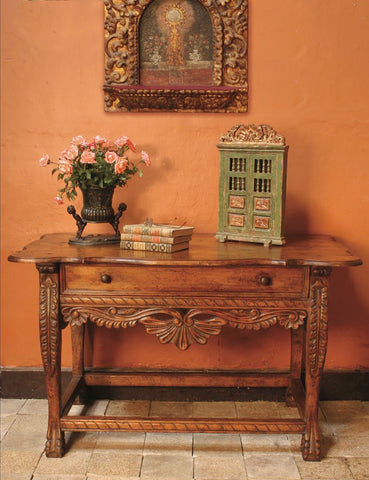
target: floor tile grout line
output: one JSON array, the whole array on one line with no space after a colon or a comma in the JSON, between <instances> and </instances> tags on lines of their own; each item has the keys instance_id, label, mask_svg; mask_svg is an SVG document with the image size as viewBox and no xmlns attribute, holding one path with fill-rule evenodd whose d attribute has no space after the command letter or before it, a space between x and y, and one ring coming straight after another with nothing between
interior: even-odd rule
<instances>
[{"instance_id":1,"label":"floor tile grout line","mask_svg":"<svg viewBox=\"0 0 369 480\"><path fill-rule=\"evenodd\" d=\"M355 480L355 477L353 472L351 468L350 467L348 460L348 458L347 457L343 457L343 460L348 469L349 470L352 477L353 478L349 480Z\"/></svg>"},{"instance_id":2,"label":"floor tile grout line","mask_svg":"<svg viewBox=\"0 0 369 480\"><path fill-rule=\"evenodd\" d=\"M85 478L87 478L89 472L89 468L92 458L92 457L95 452L97 443L100 436L101 432L97 432L96 439L94 445L91 450L87 464L85 474Z\"/></svg>"},{"instance_id":3,"label":"floor tile grout line","mask_svg":"<svg viewBox=\"0 0 369 480\"><path fill-rule=\"evenodd\" d=\"M1 440L1 445L2 443L5 439L8 434L8 433L16 420L18 415L16 415L18 414L14 415L14 418L3 437Z\"/></svg>"},{"instance_id":4,"label":"floor tile grout line","mask_svg":"<svg viewBox=\"0 0 369 480\"><path fill-rule=\"evenodd\" d=\"M240 433L238 436L240 441L241 447L241 458L242 458L245 475L245 479L247 480L248 477L246 465L246 459L244 455L244 446L242 440L242 436Z\"/></svg>"},{"instance_id":5,"label":"floor tile grout line","mask_svg":"<svg viewBox=\"0 0 369 480\"><path fill-rule=\"evenodd\" d=\"M144 458L144 448L142 451L140 466L139 475L139 477L141 480L142 470ZM145 436L146 438L146 433Z\"/></svg>"},{"instance_id":6,"label":"floor tile grout line","mask_svg":"<svg viewBox=\"0 0 369 480\"><path fill-rule=\"evenodd\" d=\"M106 404L106 406L103 413L103 416L106 416L106 413L108 409L110 402L110 400L108 400Z\"/></svg>"},{"instance_id":7,"label":"floor tile grout line","mask_svg":"<svg viewBox=\"0 0 369 480\"><path fill-rule=\"evenodd\" d=\"M292 455L293 461L296 467L299 474L299 480L302 480L302 474L299 467L298 462L296 462L296 458L298 457L293 456Z\"/></svg>"},{"instance_id":8,"label":"floor tile grout line","mask_svg":"<svg viewBox=\"0 0 369 480\"><path fill-rule=\"evenodd\" d=\"M34 477L34 475L39 464L42 457L43 457L45 450L45 446L41 451L40 455L34 467L31 475L31 479L29 480L32 480Z\"/></svg>"},{"instance_id":9,"label":"floor tile grout line","mask_svg":"<svg viewBox=\"0 0 369 480\"><path fill-rule=\"evenodd\" d=\"M194 452L194 445L193 447L194 442L193 437L193 433L192 436L192 457L191 455L192 461L192 479L194 480L195 478L195 458L193 454Z\"/></svg>"}]
</instances>

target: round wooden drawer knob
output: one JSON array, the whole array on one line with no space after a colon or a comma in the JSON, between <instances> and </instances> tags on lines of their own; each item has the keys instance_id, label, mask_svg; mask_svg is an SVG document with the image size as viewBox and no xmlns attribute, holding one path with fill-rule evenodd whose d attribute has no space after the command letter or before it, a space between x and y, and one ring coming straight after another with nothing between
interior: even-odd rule
<instances>
[{"instance_id":1,"label":"round wooden drawer knob","mask_svg":"<svg viewBox=\"0 0 369 480\"><path fill-rule=\"evenodd\" d=\"M268 276L264 275L260 277L260 284L264 286L268 286L271 285L272 281L272 279Z\"/></svg>"},{"instance_id":2,"label":"round wooden drawer knob","mask_svg":"<svg viewBox=\"0 0 369 480\"><path fill-rule=\"evenodd\" d=\"M104 275L101 275L101 280L102 282L107 284L111 283L112 279L110 275L106 274L102 274Z\"/></svg>"}]
</instances>

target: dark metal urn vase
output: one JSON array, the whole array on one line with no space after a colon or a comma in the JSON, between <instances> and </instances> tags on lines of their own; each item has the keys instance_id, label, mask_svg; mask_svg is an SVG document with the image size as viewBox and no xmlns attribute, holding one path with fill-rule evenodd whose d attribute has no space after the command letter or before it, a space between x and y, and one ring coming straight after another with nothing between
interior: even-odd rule
<instances>
[{"instance_id":1,"label":"dark metal urn vase","mask_svg":"<svg viewBox=\"0 0 369 480\"><path fill-rule=\"evenodd\" d=\"M97 186L90 186L84 189L81 189L83 196L83 206L81 213L82 218L88 222L101 223L111 223L114 219L114 211L112 207L112 200L115 187L110 187L100 188Z\"/></svg>"},{"instance_id":2,"label":"dark metal urn vase","mask_svg":"<svg viewBox=\"0 0 369 480\"><path fill-rule=\"evenodd\" d=\"M70 239L69 243L83 245L98 245L110 243L120 243L119 220L123 212L127 209L125 202L119 205L117 213L115 213L112 206L112 202L115 186L109 186L102 188L95 185L91 185L84 188L80 187L83 197L83 207L81 211L81 215L77 214L74 206L70 205L67 210L69 214L71 214L75 220L78 228L76 238ZM109 223L115 231L115 235L89 235L82 238L82 232L88 223Z\"/></svg>"}]
</instances>

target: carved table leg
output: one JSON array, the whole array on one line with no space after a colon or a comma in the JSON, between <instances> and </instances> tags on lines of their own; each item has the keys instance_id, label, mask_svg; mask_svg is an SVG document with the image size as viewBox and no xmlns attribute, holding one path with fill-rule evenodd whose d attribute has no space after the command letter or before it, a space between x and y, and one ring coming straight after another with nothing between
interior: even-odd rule
<instances>
[{"instance_id":1,"label":"carved table leg","mask_svg":"<svg viewBox=\"0 0 369 480\"><path fill-rule=\"evenodd\" d=\"M331 270L327 268L317 268L312 270L311 275L311 288L310 297L312 302L309 316L307 322L306 347L306 374L305 378L306 398L305 410L306 430L302 438L301 450L304 460L315 461L320 461L320 438L318 422L318 407L320 383L324 365L326 353L328 336L328 318L327 311L328 289L328 278Z\"/></svg>"},{"instance_id":2,"label":"carved table leg","mask_svg":"<svg viewBox=\"0 0 369 480\"><path fill-rule=\"evenodd\" d=\"M290 328L291 340L291 358L290 362L291 374L291 380L301 380L302 366L304 345L305 335L305 326L301 325L296 329ZM286 394L286 405L292 407L296 406L296 400L293 395L293 391L291 384L287 387Z\"/></svg>"},{"instance_id":3,"label":"carved table leg","mask_svg":"<svg viewBox=\"0 0 369 480\"><path fill-rule=\"evenodd\" d=\"M59 313L59 283L58 264L44 265L38 264L37 269L39 270L40 284L40 306L39 321L41 354L44 368L49 409L46 448L46 457L62 457L65 449L64 434L60 427L61 401L61 329Z\"/></svg>"},{"instance_id":4,"label":"carved table leg","mask_svg":"<svg viewBox=\"0 0 369 480\"><path fill-rule=\"evenodd\" d=\"M72 375L78 377L83 376L84 372L84 340L85 324L78 325L76 324L71 324L72 355ZM84 387L81 393L77 396L76 401L77 404L84 404Z\"/></svg>"}]
</instances>

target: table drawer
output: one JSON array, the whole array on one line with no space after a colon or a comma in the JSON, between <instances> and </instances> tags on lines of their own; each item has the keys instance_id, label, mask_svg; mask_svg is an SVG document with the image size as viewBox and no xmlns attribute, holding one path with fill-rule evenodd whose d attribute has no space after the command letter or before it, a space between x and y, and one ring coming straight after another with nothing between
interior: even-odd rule
<instances>
[{"instance_id":1,"label":"table drawer","mask_svg":"<svg viewBox=\"0 0 369 480\"><path fill-rule=\"evenodd\" d=\"M125 294L162 293L194 294L199 293L231 293L263 295L267 293L302 295L308 291L309 272L307 267L259 267L255 266L245 267L197 267L187 266L179 267L157 266L111 266L65 265L64 270L64 286L66 291L108 291Z\"/></svg>"}]
</instances>

